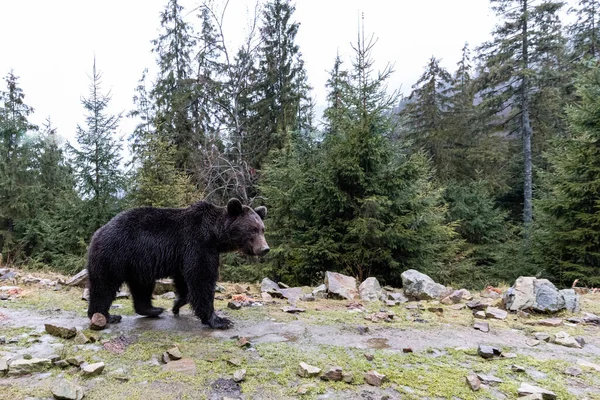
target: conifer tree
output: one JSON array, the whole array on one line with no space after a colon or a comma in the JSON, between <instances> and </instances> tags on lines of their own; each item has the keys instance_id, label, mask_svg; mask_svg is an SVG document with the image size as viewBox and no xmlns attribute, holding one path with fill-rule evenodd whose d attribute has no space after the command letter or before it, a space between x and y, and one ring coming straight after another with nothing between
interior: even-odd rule
<instances>
[{"instance_id":1,"label":"conifer tree","mask_svg":"<svg viewBox=\"0 0 600 400\"><path fill-rule=\"evenodd\" d=\"M86 202L86 211L88 215L87 226L90 235L120 211L120 199L124 185L124 177L120 168L122 144L120 139L115 137L121 114L108 114L107 110L111 97L101 92L101 74L96 69L95 59L88 97L83 97L81 101L86 113L84 126L78 125L76 137L78 147L68 146L73 159L73 165L79 191Z\"/></svg>"},{"instance_id":2,"label":"conifer tree","mask_svg":"<svg viewBox=\"0 0 600 400\"><path fill-rule=\"evenodd\" d=\"M600 58L600 0L578 0L577 4L568 11L575 14L577 18L575 22L568 27L574 59L575 60L580 60L587 57Z\"/></svg>"}]
</instances>

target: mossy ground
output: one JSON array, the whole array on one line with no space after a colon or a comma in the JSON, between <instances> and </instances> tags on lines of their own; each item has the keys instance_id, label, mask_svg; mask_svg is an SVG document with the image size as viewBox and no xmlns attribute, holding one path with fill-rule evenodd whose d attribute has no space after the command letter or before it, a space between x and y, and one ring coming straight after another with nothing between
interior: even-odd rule
<instances>
[{"instance_id":1,"label":"mossy ground","mask_svg":"<svg viewBox=\"0 0 600 400\"><path fill-rule=\"evenodd\" d=\"M126 331L125 336L133 342L120 354L109 352L99 344L78 346L69 340L57 340L65 345L65 356L80 355L88 362L104 361L107 367L99 377L86 379L75 367L63 370L53 368L43 377L0 378L0 399L20 399L28 396L49 397L52 386L58 379L72 380L86 388L86 399L192 399L213 398L215 394L212 384L219 378L231 378L237 369L244 368L247 372L245 381L241 383L241 394L248 399L275 399L298 398L298 387L310 385L302 398L314 399L325 393L331 398L360 398L363 391L373 389L364 384L364 374L371 369L384 374L389 378L379 390L383 393L393 393L391 398L414 399L436 398L451 399L481 399L494 398L494 392L500 392L509 398L516 398L520 382L532 383L555 392L559 399L599 398L600 374L588 371L576 378L565 375L562 371L573 362L551 357L543 360L521 354L513 359L485 360L477 355L476 348L441 348L433 341L430 349L407 354L397 349L375 348L362 349L340 338L339 343L324 345L306 338L276 342L256 342L249 348L240 348L235 339L225 335L217 338L198 333L173 330ZM471 313L465 310L454 311L445 306L442 313L407 309L402 305L390 309L396 314L392 321L375 323L365 320L365 313L348 312L348 301L326 300L297 303L307 311L299 314L288 314L280 311L287 301L278 300L260 307L246 307L236 311L228 311L234 320L260 323L264 321L286 324L300 324L341 331L347 327L365 326L413 332L427 342L428 334L443 331L452 336L452 328L470 329L474 321ZM81 289L65 288L58 291L33 286L26 288L20 300L1 303L4 307L30 310L41 313L59 309L81 317L85 317L87 303L81 299ZM504 321L489 320L492 331L501 332L517 330L529 335L539 331L554 333L561 330L576 336L598 335L598 327L571 326L549 327L531 326L531 322L548 316L536 316L526 319L510 316ZM297 370L300 361L324 369L330 366L338 366L353 374L352 383L326 382L318 378L299 378ZM158 361L162 353L176 343L185 357L193 358L197 370L195 376L165 371ZM465 376L472 372L493 375L503 379L503 383L473 393L465 382ZM0 336L22 337L17 346L29 347L26 336L36 329L1 327ZM582 297L582 310L600 314L600 293ZM124 315L135 315L129 298L114 302L123 306L115 312ZM122 332L86 332L101 340L116 339ZM378 312L382 307L382 303L363 303L367 313ZM154 302L158 306L170 308L172 301L158 297ZM216 309L227 309L227 295L221 295L224 299L216 301ZM525 367L528 373L516 373L511 370L513 363ZM600 362L600 354L585 358L593 362ZM583 388L584 397L567 389ZM240 359L241 366L230 365L229 359ZM372 361L366 360L365 352L374 356ZM428 322L417 324L415 317ZM252 286L256 299L258 289Z\"/></svg>"}]
</instances>

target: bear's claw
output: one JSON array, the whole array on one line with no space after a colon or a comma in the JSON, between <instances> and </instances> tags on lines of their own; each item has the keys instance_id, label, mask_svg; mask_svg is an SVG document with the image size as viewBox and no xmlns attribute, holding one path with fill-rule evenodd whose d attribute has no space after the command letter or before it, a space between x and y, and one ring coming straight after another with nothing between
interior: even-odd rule
<instances>
[{"instance_id":1,"label":"bear's claw","mask_svg":"<svg viewBox=\"0 0 600 400\"><path fill-rule=\"evenodd\" d=\"M229 320L228 318L220 317L215 314L213 314L210 319L206 322L205 322L210 328L215 329L230 329L234 325L233 321Z\"/></svg>"}]
</instances>

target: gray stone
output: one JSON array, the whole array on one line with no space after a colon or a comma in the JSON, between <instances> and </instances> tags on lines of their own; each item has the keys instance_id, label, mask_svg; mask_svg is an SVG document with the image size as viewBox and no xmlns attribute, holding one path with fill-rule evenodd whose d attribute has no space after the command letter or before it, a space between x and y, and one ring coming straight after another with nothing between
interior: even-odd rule
<instances>
[{"instance_id":1,"label":"gray stone","mask_svg":"<svg viewBox=\"0 0 600 400\"><path fill-rule=\"evenodd\" d=\"M405 303L408 302L408 299L403 293L399 292L394 292L392 293L388 293L388 300L391 300L401 304L401 303Z\"/></svg>"},{"instance_id":2,"label":"gray stone","mask_svg":"<svg viewBox=\"0 0 600 400\"><path fill-rule=\"evenodd\" d=\"M449 309L457 311L466 308L466 305L464 304L454 304L448 307Z\"/></svg>"},{"instance_id":3,"label":"gray stone","mask_svg":"<svg viewBox=\"0 0 600 400\"><path fill-rule=\"evenodd\" d=\"M525 367L518 365L512 365L511 368L512 371L519 373L525 372L526 371Z\"/></svg>"},{"instance_id":4,"label":"gray stone","mask_svg":"<svg viewBox=\"0 0 600 400\"><path fill-rule=\"evenodd\" d=\"M169 362L169 363L162 366L163 371L170 372L175 372L184 374L192 376L196 376L196 366L194 360L190 358L182 358L182 359Z\"/></svg>"},{"instance_id":5,"label":"gray stone","mask_svg":"<svg viewBox=\"0 0 600 400\"><path fill-rule=\"evenodd\" d=\"M507 310L515 312L519 310L528 309L533 308L535 301L534 282L536 278L534 277L519 277L511 288L508 289L503 298L504 304Z\"/></svg>"},{"instance_id":6,"label":"gray stone","mask_svg":"<svg viewBox=\"0 0 600 400\"><path fill-rule=\"evenodd\" d=\"M555 333L551 339L552 343L558 344L567 347L576 348L580 348L582 347L580 343L574 338L572 337L567 333L563 331L562 331Z\"/></svg>"},{"instance_id":7,"label":"gray stone","mask_svg":"<svg viewBox=\"0 0 600 400\"><path fill-rule=\"evenodd\" d=\"M473 391L477 391L479 390L481 386L481 382L478 377L475 374L471 374L466 376L466 381L469 386Z\"/></svg>"},{"instance_id":8,"label":"gray stone","mask_svg":"<svg viewBox=\"0 0 600 400\"><path fill-rule=\"evenodd\" d=\"M405 295L409 297L421 300L425 300L438 299L447 293L448 289L444 286L433 281L430 277L415 270L411 269L403 272L401 275L402 282Z\"/></svg>"},{"instance_id":9,"label":"gray stone","mask_svg":"<svg viewBox=\"0 0 600 400\"><path fill-rule=\"evenodd\" d=\"M77 332L76 328L68 328L54 325L50 324L45 324L45 331L51 335L66 339L70 339L76 336Z\"/></svg>"},{"instance_id":10,"label":"gray stone","mask_svg":"<svg viewBox=\"0 0 600 400\"><path fill-rule=\"evenodd\" d=\"M474 329L479 330L486 333L489 332L489 324L486 322L476 321L474 324Z\"/></svg>"},{"instance_id":11,"label":"gray stone","mask_svg":"<svg viewBox=\"0 0 600 400\"><path fill-rule=\"evenodd\" d=\"M82 368L82 372L84 376L90 377L98 375L104 370L105 366L104 362L96 362L98 363L89 364Z\"/></svg>"},{"instance_id":12,"label":"gray stone","mask_svg":"<svg viewBox=\"0 0 600 400\"><path fill-rule=\"evenodd\" d=\"M383 296L383 291L377 279L373 277L369 277L364 281L360 284L359 289L360 298L365 301L377 301Z\"/></svg>"},{"instance_id":13,"label":"gray stone","mask_svg":"<svg viewBox=\"0 0 600 400\"><path fill-rule=\"evenodd\" d=\"M501 379L492 375L478 374L477 375L478 378L482 383L487 384L493 384L502 383L505 382Z\"/></svg>"},{"instance_id":14,"label":"gray stone","mask_svg":"<svg viewBox=\"0 0 600 400\"><path fill-rule=\"evenodd\" d=\"M545 319L537 321L537 325L545 326L556 327L562 325L563 321L559 318L547 318L549 319Z\"/></svg>"},{"instance_id":15,"label":"gray stone","mask_svg":"<svg viewBox=\"0 0 600 400\"><path fill-rule=\"evenodd\" d=\"M70 357L66 359L66 363L67 362L70 364L78 367L82 365L85 361L83 357L81 356L73 356L75 357Z\"/></svg>"},{"instance_id":16,"label":"gray stone","mask_svg":"<svg viewBox=\"0 0 600 400\"><path fill-rule=\"evenodd\" d=\"M244 369L239 369L241 370L236 370L233 375L233 380L238 383L244 381L246 376L246 370Z\"/></svg>"},{"instance_id":17,"label":"gray stone","mask_svg":"<svg viewBox=\"0 0 600 400\"><path fill-rule=\"evenodd\" d=\"M273 290L278 291L280 288L278 284L268 278L264 278L261 282L261 292L268 292Z\"/></svg>"},{"instance_id":18,"label":"gray stone","mask_svg":"<svg viewBox=\"0 0 600 400\"><path fill-rule=\"evenodd\" d=\"M542 341L548 342L550 339L550 334L543 332L536 332L535 334L534 332L534 336L537 340Z\"/></svg>"},{"instance_id":19,"label":"gray stone","mask_svg":"<svg viewBox=\"0 0 600 400\"><path fill-rule=\"evenodd\" d=\"M0 358L0 376L4 376L8 371L8 364L6 359L4 358Z\"/></svg>"},{"instance_id":20,"label":"gray stone","mask_svg":"<svg viewBox=\"0 0 600 400\"><path fill-rule=\"evenodd\" d=\"M541 312L556 312L565 308L565 301L563 296L554 285L548 279L536 279L534 282L535 302L532 308L536 311Z\"/></svg>"},{"instance_id":21,"label":"gray stone","mask_svg":"<svg viewBox=\"0 0 600 400\"><path fill-rule=\"evenodd\" d=\"M8 373L9 376L15 376L28 374L36 372L40 372L45 370L51 367L51 360L44 358L34 358L27 360L23 359L12 361L9 366Z\"/></svg>"},{"instance_id":22,"label":"gray stone","mask_svg":"<svg viewBox=\"0 0 600 400\"><path fill-rule=\"evenodd\" d=\"M303 295L302 288L297 287L299 288L289 288L281 289L280 288L279 293L281 293L284 298L291 300L297 300Z\"/></svg>"},{"instance_id":23,"label":"gray stone","mask_svg":"<svg viewBox=\"0 0 600 400\"><path fill-rule=\"evenodd\" d=\"M540 394L544 400L549 399L556 399L557 397L555 393L545 389L526 383L522 383L518 390L519 397L520 396L536 395Z\"/></svg>"},{"instance_id":24,"label":"gray stone","mask_svg":"<svg viewBox=\"0 0 600 400\"><path fill-rule=\"evenodd\" d=\"M579 294L576 293L574 289L563 289L559 291L563 297L565 302L565 306L566 310L572 313L579 312L580 306Z\"/></svg>"},{"instance_id":25,"label":"gray stone","mask_svg":"<svg viewBox=\"0 0 600 400\"><path fill-rule=\"evenodd\" d=\"M316 300L315 296L312 294L304 294L298 299L301 301L312 302Z\"/></svg>"},{"instance_id":26,"label":"gray stone","mask_svg":"<svg viewBox=\"0 0 600 400\"><path fill-rule=\"evenodd\" d=\"M321 376L321 379L327 381L341 381L342 379L342 368L338 366L328 368Z\"/></svg>"},{"instance_id":27,"label":"gray stone","mask_svg":"<svg viewBox=\"0 0 600 400\"><path fill-rule=\"evenodd\" d=\"M483 311L490 305L486 302L483 302L479 300L474 300L467 302L466 305L469 309L479 311Z\"/></svg>"},{"instance_id":28,"label":"gray stone","mask_svg":"<svg viewBox=\"0 0 600 400\"><path fill-rule=\"evenodd\" d=\"M487 307L486 311L485 312L487 318L490 318L502 320L506 319L508 313L505 311L495 307Z\"/></svg>"},{"instance_id":29,"label":"gray stone","mask_svg":"<svg viewBox=\"0 0 600 400\"><path fill-rule=\"evenodd\" d=\"M483 358L487 358L485 359L493 358L494 356L498 356L502 353L501 352L498 348L491 346L483 345L479 345L478 348L478 354Z\"/></svg>"},{"instance_id":30,"label":"gray stone","mask_svg":"<svg viewBox=\"0 0 600 400\"><path fill-rule=\"evenodd\" d=\"M171 291L169 292L167 292L161 295L162 298L169 300L173 300L177 297L175 293Z\"/></svg>"},{"instance_id":31,"label":"gray stone","mask_svg":"<svg viewBox=\"0 0 600 400\"><path fill-rule=\"evenodd\" d=\"M83 388L67 380L63 379L56 384L52 386L52 393L55 399L64 400L81 400L84 396L84 392Z\"/></svg>"},{"instance_id":32,"label":"gray stone","mask_svg":"<svg viewBox=\"0 0 600 400\"><path fill-rule=\"evenodd\" d=\"M564 370L564 374L572 376L576 376L575 377L580 375L583 373L582 369L578 366L569 366Z\"/></svg>"},{"instance_id":33,"label":"gray stone","mask_svg":"<svg viewBox=\"0 0 600 400\"><path fill-rule=\"evenodd\" d=\"M353 382L354 378L354 376L352 372L343 372L342 375L342 380L346 383L350 384Z\"/></svg>"},{"instance_id":34,"label":"gray stone","mask_svg":"<svg viewBox=\"0 0 600 400\"><path fill-rule=\"evenodd\" d=\"M342 297L349 300L353 300L358 296L358 292L356 288L356 282L355 278L337 273L328 271L327 270L325 278L325 283L329 292Z\"/></svg>"},{"instance_id":35,"label":"gray stone","mask_svg":"<svg viewBox=\"0 0 600 400\"><path fill-rule=\"evenodd\" d=\"M241 309L243 305L241 302L237 301L229 301L227 305L228 308L233 310L237 310Z\"/></svg>"},{"instance_id":36,"label":"gray stone","mask_svg":"<svg viewBox=\"0 0 600 400\"><path fill-rule=\"evenodd\" d=\"M67 281L65 284L68 286L86 287L88 283L88 273L87 269L84 269L78 273Z\"/></svg>"},{"instance_id":37,"label":"gray stone","mask_svg":"<svg viewBox=\"0 0 600 400\"><path fill-rule=\"evenodd\" d=\"M327 286L324 284L322 284L315 288L312 292L313 296L314 296L317 298L323 298L327 297Z\"/></svg>"},{"instance_id":38,"label":"gray stone","mask_svg":"<svg viewBox=\"0 0 600 400\"><path fill-rule=\"evenodd\" d=\"M534 347L539 345L540 343L540 341L535 339L527 339L526 342L527 345L531 347Z\"/></svg>"},{"instance_id":39,"label":"gray stone","mask_svg":"<svg viewBox=\"0 0 600 400\"><path fill-rule=\"evenodd\" d=\"M600 364L596 364L583 359L578 359L577 362L578 365L584 368L589 369L595 370L596 372L600 372Z\"/></svg>"},{"instance_id":40,"label":"gray stone","mask_svg":"<svg viewBox=\"0 0 600 400\"><path fill-rule=\"evenodd\" d=\"M178 360L182 358L183 356L179 348L178 347L174 347L167 350L166 353L168 356L170 360Z\"/></svg>"},{"instance_id":41,"label":"gray stone","mask_svg":"<svg viewBox=\"0 0 600 400\"><path fill-rule=\"evenodd\" d=\"M486 319L486 313L483 311L477 311L473 313L474 318L479 319Z\"/></svg>"},{"instance_id":42,"label":"gray stone","mask_svg":"<svg viewBox=\"0 0 600 400\"><path fill-rule=\"evenodd\" d=\"M54 361L53 364L54 365L60 368L65 368L69 366L70 364L65 360L56 360L58 361Z\"/></svg>"},{"instance_id":43,"label":"gray stone","mask_svg":"<svg viewBox=\"0 0 600 400\"><path fill-rule=\"evenodd\" d=\"M305 309L291 306L287 306L282 308L282 311L289 313L299 313L307 311Z\"/></svg>"},{"instance_id":44,"label":"gray stone","mask_svg":"<svg viewBox=\"0 0 600 400\"><path fill-rule=\"evenodd\" d=\"M317 367L313 366L310 365L303 362L300 362L297 372L297 374L301 377L305 378L314 377L318 376L321 371L321 369Z\"/></svg>"},{"instance_id":45,"label":"gray stone","mask_svg":"<svg viewBox=\"0 0 600 400\"><path fill-rule=\"evenodd\" d=\"M370 370L364 376L365 380L369 385L379 387L383 383L387 381L387 377L383 374L379 373L378 372L374 370Z\"/></svg>"}]
</instances>

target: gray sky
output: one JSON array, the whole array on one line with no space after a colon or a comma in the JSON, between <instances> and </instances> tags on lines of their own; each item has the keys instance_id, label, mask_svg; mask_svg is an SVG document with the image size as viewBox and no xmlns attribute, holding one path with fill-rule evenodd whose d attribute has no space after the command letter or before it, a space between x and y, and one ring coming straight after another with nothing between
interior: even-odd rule
<instances>
[{"instance_id":1,"label":"gray sky","mask_svg":"<svg viewBox=\"0 0 600 400\"><path fill-rule=\"evenodd\" d=\"M132 98L136 84L144 68L154 68L155 61L150 41L158 36L159 28L159 14L168 0L107 0L101 1L79 0L1 0L0 5L0 75L4 78L11 68L20 79L27 103L36 109L31 122L41 124L49 115L63 137L73 141L77 124L83 121L84 111L79 98L88 93L89 78L95 53L98 68L103 74L103 92L110 90L112 95L111 112L128 111L133 107ZM324 106L325 82L337 51L348 61L352 53L350 43L356 40L359 15L364 11L366 35L373 33L378 40L373 56L376 62L376 69L381 69L388 63L394 64L396 70L389 83L390 89L401 89L407 95L432 55L441 58L443 66L453 71L466 41L473 47L488 39L495 22L487 0L296 0L295 19L302 24L297 37L317 105ZM252 9L251 1L231 0L225 19L225 35L234 47L245 34L246 9ZM125 119L121 124L120 133L127 137L134 123ZM190 11L198 0L183 0L182 4Z\"/></svg>"}]
</instances>

